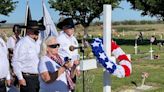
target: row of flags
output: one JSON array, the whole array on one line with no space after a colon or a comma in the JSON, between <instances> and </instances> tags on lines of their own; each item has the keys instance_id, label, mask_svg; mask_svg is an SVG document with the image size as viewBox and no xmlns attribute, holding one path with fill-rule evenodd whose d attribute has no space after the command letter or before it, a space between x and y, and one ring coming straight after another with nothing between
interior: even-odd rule
<instances>
[{"instance_id":1,"label":"row of flags","mask_svg":"<svg viewBox=\"0 0 164 92\"><path fill-rule=\"evenodd\" d=\"M48 11L44 2L43 0L42 2L43 12L43 16L41 21L39 22L42 22L45 27L45 31L42 31L40 36L41 36L42 39L47 38L49 36L58 36L58 33L55 25ZM26 11L25 22L25 26L27 26L28 22L28 21L32 20L31 11L29 5L29 1L27 0ZM24 32L24 37L26 33L26 29Z\"/></svg>"}]
</instances>

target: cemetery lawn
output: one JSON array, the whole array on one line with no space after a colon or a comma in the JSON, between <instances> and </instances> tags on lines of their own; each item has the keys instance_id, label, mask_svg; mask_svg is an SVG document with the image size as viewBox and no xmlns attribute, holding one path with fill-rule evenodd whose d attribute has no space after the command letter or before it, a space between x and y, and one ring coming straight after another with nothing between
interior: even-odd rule
<instances>
[{"instance_id":1,"label":"cemetery lawn","mask_svg":"<svg viewBox=\"0 0 164 92\"><path fill-rule=\"evenodd\" d=\"M152 54L159 54L160 56L160 58L158 59L150 60L149 45L139 46L140 51L136 56L134 53L134 46L121 45L121 47L126 53L131 54L132 64L132 73L130 77L124 78L118 78L114 76L111 76L112 83L111 84L112 92L118 92L122 90L136 88L136 86L130 82L135 82L139 87L141 84L142 78L141 76L142 72L146 72L149 73L149 77L145 79L145 85L147 85L155 87L155 88L151 90L143 91L144 92L163 92L164 90L164 52L163 54L164 47L161 47L159 51L159 49L158 46L154 45L153 46L154 53ZM103 68L99 65L98 64L98 68L93 70L85 71L85 92L103 92ZM77 83L76 92L83 92L83 88L82 73L81 71L81 76L77 79Z\"/></svg>"}]
</instances>

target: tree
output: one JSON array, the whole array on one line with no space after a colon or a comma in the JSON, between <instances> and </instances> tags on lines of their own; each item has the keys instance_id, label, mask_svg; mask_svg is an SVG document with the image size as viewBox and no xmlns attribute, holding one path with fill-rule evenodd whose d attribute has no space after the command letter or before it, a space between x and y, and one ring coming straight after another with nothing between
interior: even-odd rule
<instances>
[{"instance_id":1,"label":"tree","mask_svg":"<svg viewBox=\"0 0 164 92\"><path fill-rule=\"evenodd\" d=\"M130 8L137 10L141 10L142 11L141 15L145 16L146 15L150 15L151 17L155 16L159 19L160 19L164 20L164 7L163 9L164 4L164 0L126 0L132 4L132 7Z\"/></svg>"},{"instance_id":2,"label":"tree","mask_svg":"<svg viewBox=\"0 0 164 92\"><path fill-rule=\"evenodd\" d=\"M112 8L114 8L118 7L119 4L121 0L49 0L50 7L55 9L55 10L59 11L61 15L66 16L72 17L74 19L80 24L84 27L84 35L87 35L87 29L90 24L93 20L93 19L97 18L101 18L100 17L103 11L103 4L112 4Z\"/></svg>"},{"instance_id":3,"label":"tree","mask_svg":"<svg viewBox=\"0 0 164 92\"><path fill-rule=\"evenodd\" d=\"M18 1L6 0L0 0L0 14L8 16L8 14L14 10L16 6L16 3L18 3Z\"/></svg>"}]
</instances>

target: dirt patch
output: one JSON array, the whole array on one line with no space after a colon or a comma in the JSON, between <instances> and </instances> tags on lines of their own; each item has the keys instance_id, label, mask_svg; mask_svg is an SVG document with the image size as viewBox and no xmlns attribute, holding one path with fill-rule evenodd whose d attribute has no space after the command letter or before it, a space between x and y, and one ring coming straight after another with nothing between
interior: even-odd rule
<instances>
[{"instance_id":1,"label":"dirt patch","mask_svg":"<svg viewBox=\"0 0 164 92\"><path fill-rule=\"evenodd\" d=\"M134 87L136 88L131 88L123 90L117 91L118 92L142 92L150 90L156 89L157 87L146 85L141 85L143 86Z\"/></svg>"}]
</instances>

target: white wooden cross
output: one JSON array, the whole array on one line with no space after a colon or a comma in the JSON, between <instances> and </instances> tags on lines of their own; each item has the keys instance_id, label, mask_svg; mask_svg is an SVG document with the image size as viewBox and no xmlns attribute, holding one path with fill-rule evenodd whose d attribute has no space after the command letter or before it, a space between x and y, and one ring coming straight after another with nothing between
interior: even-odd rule
<instances>
[{"instance_id":1,"label":"white wooden cross","mask_svg":"<svg viewBox=\"0 0 164 92\"><path fill-rule=\"evenodd\" d=\"M153 60L154 58L153 59L153 54L152 43L150 43L150 52L149 50L150 54L150 59Z\"/></svg>"},{"instance_id":2,"label":"white wooden cross","mask_svg":"<svg viewBox=\"0 0 164 92\"><path fill-rule=\"evenodd\" d=\"M103 7L103 17L104 15L103 19L104 17L103 22L103 39L104 49L106 53L107 56L110 57L111 57L111 19L112 9L111 5L104 4ZM107 72L104 68L103 72L104 70L103 77L103 92L111 92L111 83L109 82L111 82L110 78L111 80L109 72Z\"/></svg>"},{"instance_id":3,"label":"white wooden cross","mask_svg":"<svg viewBox=\"0 0 164 92\"><path fill-rule=\"evenodd\" d=\"M135 40L135 44L134 48L135 50L135 54L139 53L138 52L137 40L136 38Z\"/></svg>"}]
</instances>

